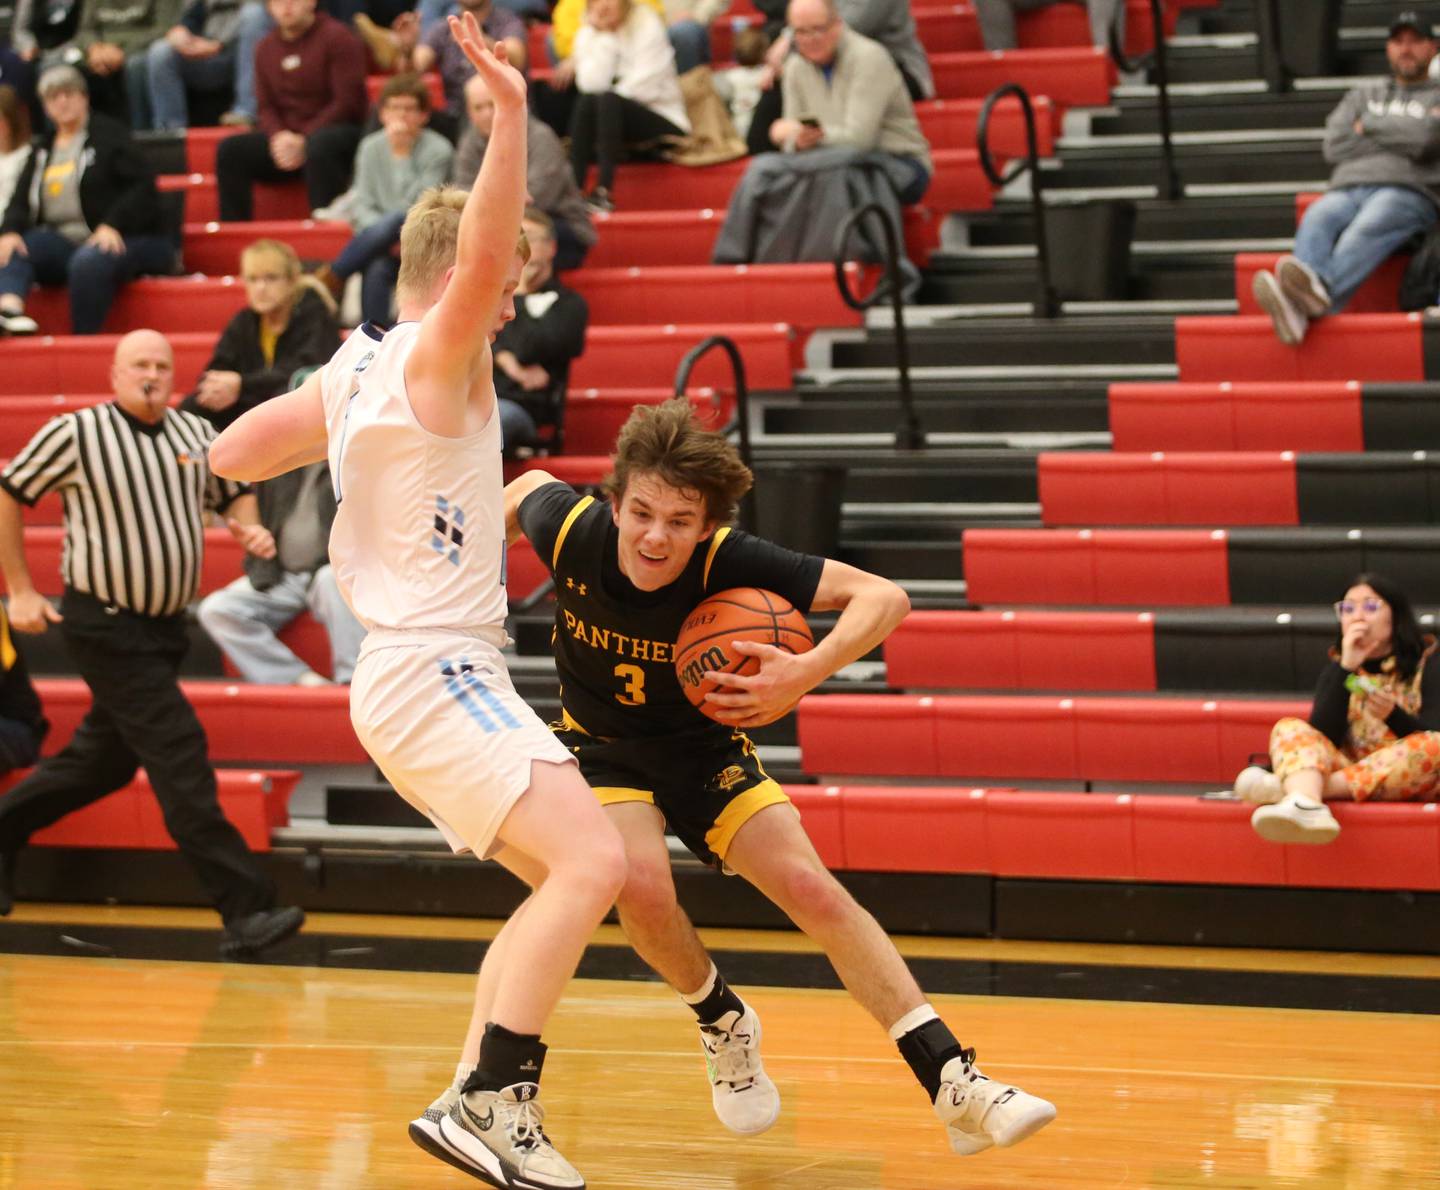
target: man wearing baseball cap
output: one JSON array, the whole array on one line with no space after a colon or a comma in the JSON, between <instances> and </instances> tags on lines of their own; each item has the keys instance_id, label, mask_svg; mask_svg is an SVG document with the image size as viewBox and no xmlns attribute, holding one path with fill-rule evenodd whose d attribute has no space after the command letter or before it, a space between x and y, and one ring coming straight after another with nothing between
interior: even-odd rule
<instances>
[{"instance_id":1,"label":"man wearing baseball cap","mask_svg":"<svg viewBox=\"0 0 1440 1190\"><path fill-rule=\"evenodd\" d=\"M1416 9L1401 10L1389 24L1386 52L1392 77L1362 83L1347 94L1327 119L1323 155L1332 168L1328 191L1308 209L1297 231L1294 254L1281 257L1273 274L1264 270L1256 275L1253 290L1257 302L1269 314L1280 342L1296 346L1304 340L1310 319L1340 311L1363 282L1392 252L1436 222L1440 200L1440 85L1429 78L1429 68L1438 50L1433 23Z\"/></svg>"}]
</instances>

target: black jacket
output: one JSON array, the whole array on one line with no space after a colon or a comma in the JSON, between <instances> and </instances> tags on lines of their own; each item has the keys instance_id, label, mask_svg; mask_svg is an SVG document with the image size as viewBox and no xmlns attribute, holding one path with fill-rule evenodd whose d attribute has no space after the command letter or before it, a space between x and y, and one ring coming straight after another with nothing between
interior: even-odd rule
<instances>
[{"instance_id":1,"label":"black jacket","mask_svg":"<svg viewBox=\"0 0 1440 1190\"><path fill-rule=\"evenodd\" d=\"M294 506L302 481L310 472L310 467L301 467L261 482L256 487L260 524L278 537L279 531ZM246 551L243 563L246 575L257 590L266 590L278 583L284 572L278 558L263 559ZM324 537L328 537L337 509L332 483L327 481L320 486L318 510Z\"/></svg>"},{"instance_id":2,"label":"black jacket","mask_svg":"<svg viewBox=\"0 0 1440 1190\"><path fill-rule=\"evenodd\" d=\"M205 370L234 371L241 375L241 390L237 403L217 413L199 406L192 391L180 407L210 421L218 429L224 429L245 412L287 390L291 375L299 368L324 364L332 357L340 344L338 323L321 297L307 286L301 288L286 329L277 340L273 365L267 364L260 345L259 316L248 307L236 313L223 331Z\"/></svg>"},{"instance_id":3,"label":"black jacket","mask_svg":"<svg viewBox=\"0 0 1440 1190\"><path fill-rule=\"evenodd\" d=\"M540 365L551 375L551 384L548 389L531 392L522 388L496 366L494 376L497 396L510 399L524 407L538 425L556 424L565 399L571 362L583 352L588 318L588 307L583 297L552 278L539 293L553 292L558 296L540 318L531 317L524 296L517 294L515 300L516 318L501 329L493 346L493 352L511 351L522 365Z\"/></svg>"},{"instance_id":4,"label":"black jacket","mask_svg":"<svg viewBox=\"0 0 1440 1190\"><path fill-rule=\"evenodd\" d=\"M105 223L125 237L148 234L168 234L152 171L124 125L108 116L91 111L80 161L79 193L83 216L92 230ZM0 233L23 233L38 225L40 216L40 182L54 142L53 129L38 140L16 184Z\"/></svg>"}]
</instances>

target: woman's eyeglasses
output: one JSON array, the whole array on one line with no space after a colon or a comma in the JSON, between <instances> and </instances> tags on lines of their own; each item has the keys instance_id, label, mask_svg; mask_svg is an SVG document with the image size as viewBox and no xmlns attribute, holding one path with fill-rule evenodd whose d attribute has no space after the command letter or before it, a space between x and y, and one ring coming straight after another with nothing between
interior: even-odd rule
<instances>
[{"instance_id":1,"label":"woman's eyeglasses","mask_svg":"<svg viewBox=\"0 0 1440 1190\"><path fill-rule=\"evenodd\" d=\"M1385 605L1382 600L1375 598L1367 598L1359 601L1349 600L1337 601L1333 606L1338 619L1355 615L1359 610L1368 615L1373 615L1379 612Z\"/></svg>"}]
</instances>

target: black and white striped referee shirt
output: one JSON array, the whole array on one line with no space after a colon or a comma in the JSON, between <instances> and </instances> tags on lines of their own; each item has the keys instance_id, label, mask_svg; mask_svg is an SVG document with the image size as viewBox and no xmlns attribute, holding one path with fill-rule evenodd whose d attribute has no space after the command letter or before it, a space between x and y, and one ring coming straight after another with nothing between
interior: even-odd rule
<instances>
[{"instance_id":1,"label":"black and white striped referee shirt","mask_svg":"<svg viewBox=\"0 0 1440 1190\"><path fill-rule=\"evenodd\" d=\"M218 478L209 471L207 449L216 432L205 420L172 408L153 426L134 418L113 402L60 415L43 426L0 475L0 486L28 507L52 490L60 490L66 511L62 573L65 585L102 601L144 615L167 616L181 612L198 594L207 512L221 510L249 490L246 485Z\"/></svg>"}]
</instances>

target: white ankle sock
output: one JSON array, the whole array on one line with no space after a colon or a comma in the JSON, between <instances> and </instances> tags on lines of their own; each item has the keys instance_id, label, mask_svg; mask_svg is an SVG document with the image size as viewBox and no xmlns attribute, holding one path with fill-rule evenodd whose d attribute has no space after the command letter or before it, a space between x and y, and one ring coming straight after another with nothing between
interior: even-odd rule
<instances>
[{"instance_id":1,"label":"white ankle sock","mask_svg":"<svg viewBox=\"0 0 1440 1190\"><path fill-rule=\"evenodd\" d=\"M897 1042L906 1034L931 1020L939 1019L938 1014L931 1005L927 1002L906 1014L890 1027L889 1035L892 1040Z\"/></svg>"},{"instance_id":2,"label":"white ankle sock","mask_svg":"<svg viewBox=\"0 0 1440 1190\"><path fill-rule=\"evenodd\" d=\"M681 999L688 1005L698 1004L707 998L714 989L719 976L718 969L712 960L709 972L704 982L696 992L689 994L681 993Z\"/></svg>"},{"instance_id":3,"label":"white ankle sock","mask_svg":"<svg viewBox=\"0 0 1440 1190\"><path fill-rule=\"evenodd\" d=\"M476 1064L467 1063L463 1061L457 1064L454 1081L451 1086L457 1090L462 1088L476 1068Z\"/></svg>"}]
</instances>

